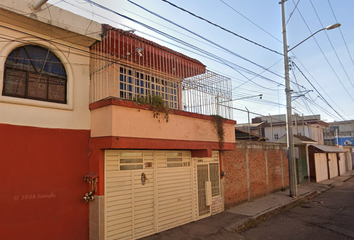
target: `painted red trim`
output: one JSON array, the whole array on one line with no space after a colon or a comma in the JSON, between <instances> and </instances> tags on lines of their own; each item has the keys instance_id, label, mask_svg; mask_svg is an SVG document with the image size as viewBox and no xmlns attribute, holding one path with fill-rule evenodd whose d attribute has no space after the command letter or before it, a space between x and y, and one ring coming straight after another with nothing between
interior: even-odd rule
<instances>
[{"instance_id":1,"label":"painted red trim","mask_svg":"<svg viewBox=\"0 0 354 240\"><path fill-rule=\"evenodd\" d=\"M140 138L127 137L111 136L105 137L99 137L91 138L91 147L102 149L136 149L159 150L176 150L174 149L182 150L236 150L236 143L224 143L222 149L220 149L218 142L195 141L179 140L160 139Z\"/></svg>"},{"instance_id":2,"label":"painted red trim","mask_svg":"<svg viewBox=\"0 0 354 240\"><path fill-rule=\"evenodd\" d=\"M137 103L127 100L115 98L108 98L90 104L89 107L90 111L100 108L112 105L133 108L146 110L150 110L152 111L151 107L148 105L137 104ZM212 116L199 114L197 113L193 113L180 110L170 110L169 114L171 114L189 117L202 119L207 120L214 121L214 119ZM223 122L229 124L236 124L236 121L228 119L223 119Z\"/></svg>"}]
</instances>

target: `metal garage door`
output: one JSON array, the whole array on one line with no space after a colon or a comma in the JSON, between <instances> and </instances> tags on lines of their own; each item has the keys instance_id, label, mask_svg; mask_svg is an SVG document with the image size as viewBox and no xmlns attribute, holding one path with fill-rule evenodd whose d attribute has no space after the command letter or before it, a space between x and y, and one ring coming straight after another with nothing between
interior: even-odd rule
<instances>
[{"instance_id":1,"label":"metal garage door","mask_svg":"<svg viewBox=\"0 0 354 240\"><path fill-rule=\"evenodd\" d=\"M106 239L136 239L146 236L193 221L193 201L194 197L193 188L193 176L190 151L176 151L172 152L162 151L129 151L107 150L105 157L106 162L105 187L105 203L106 208L105 221L105 233Z\"/></svg>"}]
</instances>

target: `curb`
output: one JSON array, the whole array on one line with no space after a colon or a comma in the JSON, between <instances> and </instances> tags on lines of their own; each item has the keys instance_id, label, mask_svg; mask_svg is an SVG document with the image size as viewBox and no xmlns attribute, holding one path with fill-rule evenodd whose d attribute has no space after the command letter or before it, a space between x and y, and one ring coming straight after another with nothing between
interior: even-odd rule
<instances>
[{"instance_id":1,"label":"curb","mask_svg":"<svg viewBox=\"0 0 354 240\"><path fill-rule=\"evenodd\" d=\"M227 227L223 228L227 231L237 233L244 231L245 231L250 228L255 226L260 223L272 217L273 216L288 210L297 206L305 202L306 202L320 194L320 192L314 191L313 191L293 200L286 204L272 208L256 216L246 218L236 222Z\"/></svg>"}]
</instances>

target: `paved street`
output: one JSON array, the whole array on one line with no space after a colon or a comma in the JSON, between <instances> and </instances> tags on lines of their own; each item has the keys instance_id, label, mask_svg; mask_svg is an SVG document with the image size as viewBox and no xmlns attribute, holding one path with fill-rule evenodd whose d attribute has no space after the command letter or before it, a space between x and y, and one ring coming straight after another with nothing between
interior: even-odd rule
<instances>
[{"instance_id":1,"label":"paved street","mask_svg":"<svg viewBox=\"0 0 354 240\"><path fill-rule=\"evenodd\" d=\"M310 201L288 211L278 215L260 224L256 227L244 232L240 234L245 239L270 239L274 240L279 239L318 239L322 240L345 239L354 239L354 178L351 179L323 193Z\"/></svg>"},{"instance_id":2,"label":"paved street","mask_svg":"<svg viewBox=\"0 0 354 240\"><path fill-rule=\"evenodd\" d=\"M320 183L307 183L299 186L299 191L300 197L297 199L289 198L289 191L280 191L254 201L242 204L216 215L172 229L144 238L144 240L178 240L182 239L187 240L222 240L285 239L318 239L322 240L331 239L354 239L354 171L349 171L343 175ZM257 226L239 233L234 233L238 229L246 229L251 226Z\"/></svg>"}]
</instances>

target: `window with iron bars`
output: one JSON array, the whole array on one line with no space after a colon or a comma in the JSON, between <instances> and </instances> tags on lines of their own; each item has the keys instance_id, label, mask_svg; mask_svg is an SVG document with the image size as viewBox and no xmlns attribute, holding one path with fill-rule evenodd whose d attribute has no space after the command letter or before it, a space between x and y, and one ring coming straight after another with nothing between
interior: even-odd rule
<instances>
[{"instance_id":1,"label":"window with iron bars","mask_svg":"<svg viewBox=\"0 0 354 240\"><path fill-rule=\"evenodd\" d=\"M164 99L166 104L169 108L178 109L178 102L179 86L178 82L158 76L146 73L147 72L132 69L124 67L120 67L119 72L119 97L123 99L133 100L136 97L155 96L160 96Z\"/></svg>"}]
</instances>

